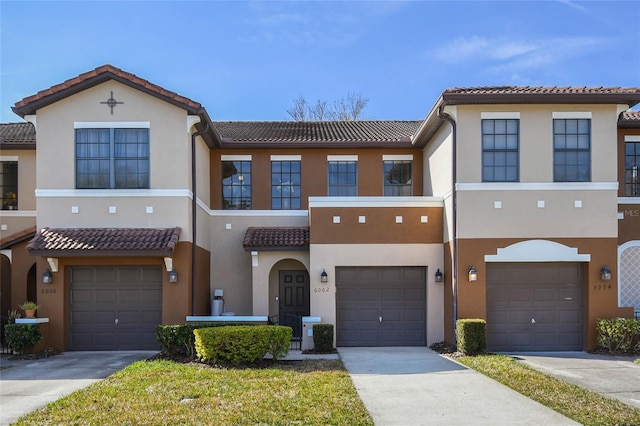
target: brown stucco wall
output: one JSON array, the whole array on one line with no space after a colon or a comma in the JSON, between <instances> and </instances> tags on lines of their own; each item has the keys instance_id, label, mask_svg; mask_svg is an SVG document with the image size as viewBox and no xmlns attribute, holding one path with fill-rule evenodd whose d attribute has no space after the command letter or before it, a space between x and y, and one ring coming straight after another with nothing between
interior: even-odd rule
<instances>
[{"instance_id":1,"label":"brown stucco wall","mask_svg":"<svg viewBox=\"0 0 640 426\"><path fill-rule=\"evenodd\" d=\"M29 296L28 293L28 279L29 271L36 262L34 258L29 256L26 250L26 245L30 242L27 240L11 246L12 253L11 270L11 309L17 309L17 305L21 304L26 301ZM1 313L3 316L6 315L6 311ZM36 294L36 300L39 296L39 293ZM23 312L20 313L24 316Z\"/></svg>"},{"instance_id":2,"label":"brown stucco wall","mask_svg":"<svg viewBox=\"0 0 640 426\"><path fill-rule=\"evenodd\" d=\"M299 149L230 149L211 151L211 208L216 211L222 208L221 184L222 180L221 163L221 155L252 155L252 210L271 210L271 155L301 155L302 201L302 209L308 209L308 196L327 196L328 187L327 164L327 155L358 155L358 196L381 196L383 192L382 156L390 154L413 154L413 196L423 196L423 157L420 149L329 149L301 148Z\"/></svg>"},{"instance_id":3,"label":"brown stucco wall","mask_svg":"<svg viewBox=\"0 0 640 426\"><path fill-rule=\"evenodd\" d=\"M584 264L585 336L585 350L596 349L596 320L600 318L625 317L633 317L633 310L629 308L618 308L617 275L617 238L554 238L549 240L571 247L577 248L579 254L591 254L591 261ZM484 256L488 254L496 254L498 248L503 248L524 240L520 239L463 239L458 241L458 253L459 257L458 272L458 318L486 318L486 271ZM605 284L600 279L600 269L606 264L612 271L612 280ZM478 272L478 281L474 283L467 282L468 271L472 265Z\"/></svg>"},{"instance_id":4,"label":"brown stucco wall","mask_svg":"<svg viewBox=\"0 0 640 426\"><path fill-rule=\"evenodd\" d=\"M452 248L452 243L449 241L444 244L444 305L444 340L449 343L453 343L455 339L454 336L454 317L453 294L453 265L452 261L453 257Z\"/></svg>"},{"instance_id":5,"label":"brown stucco wall","mask_svg":"<svg viewBox=\"0 0 640 426\"><path fill-rule=\"evenodd\" d=\"M618 226L619 230L618 235L618 243L619 245L632 240L640 240L640 204L618 204L618 212L623 213L623 219L618 220Z\"/></svg>"},{"instance_id":6,"label":"brown stucco wall","mask_svg":"<svg viewBox=\"0 0 640 426\"><path fill-rule=\"evenodd\" d=\"M310 239L312 244L344 244L419 243L423 244L436 243L442 243L443 237L443 209L439 207L358 207L341 208L337 207L312 208L310 213L311 231ZM357 221L361 215L366 217L366 223L362 224ZM340 216L340 223L333 223L333 216ZM428 223L421 223L421 216L428 216ZM402 216L402 223L396 223L396 216Z\"/></svg>"},{"instance_id":7,"label":"brown stucco wall","mask_svg":"<svg viewBox=\"0 0 640 426\"><path fill-rule=\"evenodd\" d=\"M41 306L36 316L49 318L49 343L51 347L64 351L67 346L67 328L69 304L69 278L68 273L73 266L109 266L132 265L157 265L161 267L163 272L162 297L162 324L184 323L186 316L191 315L192 298L191 285L191 244L186 242L179 242L173 254L173 267L178 273L178 283L169 283L163 257L77 257L59 258L58 272L53 273L53 284L43 284L41 272L37 274L37 282L38 302ZM209 301L209 252L199 248L197 255L197 280L196 291L198 296L197 309L197 315L207 314ZM46 270L49 266L45 257L37 257L38 272Z\"/></svg>"}]
</instances>

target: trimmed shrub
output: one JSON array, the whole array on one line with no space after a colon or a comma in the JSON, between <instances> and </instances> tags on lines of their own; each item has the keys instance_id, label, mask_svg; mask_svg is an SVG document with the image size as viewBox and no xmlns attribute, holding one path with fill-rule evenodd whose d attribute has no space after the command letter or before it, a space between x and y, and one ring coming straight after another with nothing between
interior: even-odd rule
<instances>
[{"instance_id":1,"label":"trimmed shrub","mask_svg":"<svg viewBox=\"0 0 640 426\"><path fill-rule=\"evenodd\" d=\"M214 364L220 361L228 362L234 365L252 364L262 360L267 353L271 354L274 360L287 354L291 342L292 328L285 326L261 325L255 326L246 326L203 328L194 330L196 352L199 359L204 362Z\"/></svg>"},{"instance_id":2,"label":"trimmed shrub","mask_svg":"<svg viewBox=\"0 0 640 426\"><path fill-rule=\"evenodd\" d=\"M38 324L7 324L5 327L5 336L8 347L16 353L22 353L25 349L36 345L42 338Z\"/></svg>"},{"instance_id":3,"label":"trimmed shrub","mask_svg":"<svg viewBox=\"0 0 640 426\"><path fill-rule=\"evenodd\" d=\"M460 319L456 321L457 350L467 355L476 355L486 352L487 343L486 334L486 321L482 319Z\"/></svg>"},{"instance_id":4,"label":"trimmed shrub","mask_svg":"<svg viewBox=\"0 0 640 426\"><path fill-rule=\"evenodd\" d=\"M324 353L333 352L333 346L334 326L331 324L314 324L313 327L313 332L314 350L317 352Z\"/></svg>"},{"instance_id":5,"label":"trimmed shrub","mask_svg":"<svg viewBox=\"0 0 640 426\"><path fill-rule=\"evenodd\" d=\"M640 319L635 319L616 318L612 319L600 319L596 321L597 339L597 344L598 348L607 350L610 352L635 352L640 351Z\"/></svg>"},{"instance_id":6,"label":"trimmed shrub","mask_svg":"<svg viewBox=\"0 0 640 426\"><path fill-rule=\"evenodd\" d=\"M187 356L195 360L196 355L194 329L227 326L236 326L244 323L220 322L190 322L190 323L170 325L158 325L156 328L156 337L161 346L161 351L170 356Z\"/></svg>"}]
</instances>

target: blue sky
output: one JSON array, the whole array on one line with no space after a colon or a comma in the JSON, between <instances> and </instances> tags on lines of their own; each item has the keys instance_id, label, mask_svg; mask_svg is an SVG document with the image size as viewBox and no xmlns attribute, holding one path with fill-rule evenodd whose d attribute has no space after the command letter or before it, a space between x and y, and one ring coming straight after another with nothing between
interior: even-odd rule
<instances>
[{"instance_id":1,"label":"blue sky","mask_svg":"<svg viewBox=\"0 0 640 426\"><path fill-rule=\"evenodd\" d=\"M364 119L422 119L445 88L486 85L605 86L640 86L640 1L376 1L372 2L288 1L161 1L0 1L0 122L21 121L9 108L21 99L107 62L203 104L213 120L286 120L294 99L301 95L311 102L321 98L332 101L352 91L370 99Z\"/></svg>"}]
</instances>

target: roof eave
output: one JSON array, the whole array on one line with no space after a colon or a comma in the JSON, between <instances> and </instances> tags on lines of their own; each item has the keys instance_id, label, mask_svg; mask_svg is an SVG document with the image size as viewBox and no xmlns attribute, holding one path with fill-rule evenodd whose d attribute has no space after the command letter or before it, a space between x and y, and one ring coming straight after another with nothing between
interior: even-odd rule
<instances>
[{"instance_id":1,"label":"roof eave","mask_svg":"<svg viewBox=\"0 0 640 426\"><path fill-rule=\"evenodd\" d=\"M246 252L253 251L268 251L272 252L277 251L309 251L309 246L307 245L305 246L275 246L271 247L257 246L258 247L250 246L245 246L244 248Z\"/></svg>"},{"instance_id":2,"label":"roof eave","mask_svg":"<svg viewBox=\"0 0 640 426\"><path fill-rule=\"evenodd\" d=\"M634 93L509 93L482 94L472 93L450 93L444 92L441 97L448 105L471 104L582 104L625 104L632 107L640 102L640 92Z\"/></svg>"},{"instance_id":3,"label":"roof eave","mask_svg":"<svg viewBox=\"0 0 640 426\"><path fill-rule=\"evenodd\" d=\"M53 249L49 250L45 249L28 249L29 256L60 257L140 257L144 256L149 257L169 257L173 255L173 249L165 248L167 249L149 250L75 250Z\"/></svg>"},{"instance_id":4,"label":"roof eave","mask_svg":"<svg viewBox=\"0 0 640 426\"><path fill-rule=\"evenodd\" d=\"M36 148L36 144L34 143L4 143L0 142L0 149L3 150L35 150Z\"/></svg>"},{"instance_id":5,"label":"roof eave","mask_svg":"<svg viewBox=\"0 0 640 426\"><path fill-rule=\"evenodd\" d=\"M222 138L222 148L230 149L234 148L272 148L276 147L281 148L325 148L329 147L334 148L347 148L351 149L356 148L414 148L410 138L404 138L399 141L312 141L308 142L294 141L236 141L229 138Z\"/></svg>"}]
</instances>

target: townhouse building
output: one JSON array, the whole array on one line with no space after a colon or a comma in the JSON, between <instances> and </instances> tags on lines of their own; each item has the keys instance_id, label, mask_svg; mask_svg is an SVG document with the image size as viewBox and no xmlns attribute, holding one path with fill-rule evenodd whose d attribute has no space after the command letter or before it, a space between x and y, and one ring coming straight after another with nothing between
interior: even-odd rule
<instances>
[{"instance_id":1,"label":"townhouse building","mask_svg":"<svg viewBox=\"0 0 640 426\"><path fill-rule=\"evenodd\" d=\"M640 163L640 115L629 109L640 102L640 88L487 87L446 89L421 121L289 122L224 122L212 120L203 105L107 64L16 102L12 110L26 121L0 125L3 205L0 234L2 314L28 298L42 305L37 316L48 318L49 344L61 350L109 350L155 348L155 325L184 322L187 316L209 316L220 289L224 295L223 316L317 316L334 325L336 346L420 346L454 339L454 325L457 318L486 318L490 350L579 350L595 348L595 323L598 318L631 317L640 309L640 190L637 170Z\"/></svg>"}]
</instances>

